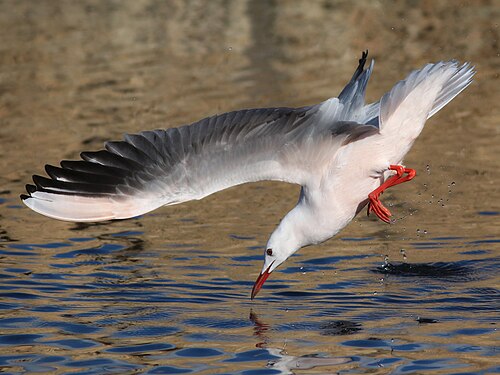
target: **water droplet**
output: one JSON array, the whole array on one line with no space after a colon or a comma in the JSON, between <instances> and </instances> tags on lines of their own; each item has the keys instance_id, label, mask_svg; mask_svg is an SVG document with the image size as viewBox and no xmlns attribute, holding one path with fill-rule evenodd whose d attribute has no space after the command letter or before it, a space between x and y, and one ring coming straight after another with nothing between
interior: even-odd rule
<instances>
[{"instance_id":1,"label":"water droplet","mask_svg":"<svg viewBox=\"0 0 500 375\"><path fill-rule=\"evenodd\" d=\"M403 257L403 261L406 262L407 258L406 254L405 249L401 249L400 252Z\"/></svg>"}]
</instances>

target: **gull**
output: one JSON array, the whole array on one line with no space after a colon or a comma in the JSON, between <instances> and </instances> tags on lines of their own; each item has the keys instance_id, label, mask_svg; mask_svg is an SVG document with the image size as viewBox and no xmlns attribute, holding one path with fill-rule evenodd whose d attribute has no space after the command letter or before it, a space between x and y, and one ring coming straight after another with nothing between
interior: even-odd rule
<instances>
[{"instance_id":1,"label":"gull","mask_svg":"<svg viewBox=\"0 0 500 375\"><path fill-rule=\"evenodd\" d=\"M339 95L319 104L297 108L273 108L245 109L216 115L176 128L160 129L125 135L123 141L107 141L102 151L80 153L81 161L62 160L59 166L45 165L47 176L33 175L33 184L26 185L27 194L21 194L21 200L32 210L55 219L78 222L91 222L136 217L162 206L197 200L224 189L240 184L270 179L301 185L298 203L281 221L268 240L264 253L264 264L251 292L252 300L272 272L300 248L326 241L336 235L368 204L367 213L373 213L384 222L390 223L391 212L378 199L384 190L412 179L417 172L400 164L422 130L427 119L434 115L469 85L475 72L468 62L461 65L455 60L428 64L410 73L406 79L399 82L377 102L365 104L365 91L374 66L374 61L365 69L368 51L364 51L351 79Z\"/></svg>"}]
</instances>

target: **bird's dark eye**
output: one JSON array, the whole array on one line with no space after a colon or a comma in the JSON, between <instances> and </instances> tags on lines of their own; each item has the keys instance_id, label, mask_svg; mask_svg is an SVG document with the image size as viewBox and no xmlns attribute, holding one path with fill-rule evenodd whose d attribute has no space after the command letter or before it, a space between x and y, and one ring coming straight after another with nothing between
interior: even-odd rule
<instances>
[{"instance_id":1,"label":"bird's dark eye","mask_svg":"<svg viewBox=\"0 0 500 375\"><path fill-rule=\"evenodd\" d=\"M273 254L273 250L271 249L267 249L266 251L267 255L272 256Z\"/></svg>"}]
</instances>

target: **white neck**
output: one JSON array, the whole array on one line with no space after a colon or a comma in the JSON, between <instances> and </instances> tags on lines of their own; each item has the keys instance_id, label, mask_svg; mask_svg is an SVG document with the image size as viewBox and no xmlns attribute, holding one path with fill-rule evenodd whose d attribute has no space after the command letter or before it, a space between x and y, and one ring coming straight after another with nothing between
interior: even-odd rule
<instances>
[{"instance_id":1,"label":"white neck","mask_svg":"<svg viewBox=\"0 0 500 375\"><path fill-rule=\"evenodd\" d=\"M268 248L279 248L290 255L302 247L323 242L334 236L336 234L350 222L355 215L356 209L346 210L344 205L337 204L335 199L329 199L327 203L322 199L320 204L315 203L320 201L316 199L313 195L302 192L298 203L282 220L271 236L268 244Z\"/></svg>"}]
</instances>

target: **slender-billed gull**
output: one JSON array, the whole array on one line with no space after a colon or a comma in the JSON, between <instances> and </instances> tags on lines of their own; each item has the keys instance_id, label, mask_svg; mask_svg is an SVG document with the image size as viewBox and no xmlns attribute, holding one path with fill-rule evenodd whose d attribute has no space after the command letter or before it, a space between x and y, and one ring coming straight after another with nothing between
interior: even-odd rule
<instances>
[{"instance_id":1,"label":"slender-billed gull","mask_svg":"<svg viewBox=\"0 0 500 375\"><path fill-rule=\"evenodd\" d=\"M455 61L427 64L422 69L413 71L405 80L399 82L377 102L365 105L364 99L366 87L374 65L373 59L368 69L364 68L367 56L365 51L351 80L337 98L331 98L319 104L298 108L273 108L247 109L212 116L179 128L161 129L126 135L123 141L107 142L103 151L83 152L79 161L62 161L59 167L46 165L45 170L49 177L33 176L34 185L26 185L27 194L20 195L23 202L34 211L56 219L83 222L131 218L165 205L171 205L202 198L231 186L262 180L276 180L302 185L298 203L281 221L270 237L265 250L263 268L253 287L251 298L255 297L272 271L300 248L328 240L344 228L365 205L384 222L390 222L391 213L379 200L380 194L387 188L412 179L416 172L400 164L422 130L425 122L469 85L475 72L468 63L460 65Z\"/></svg>"}]
</instances>

